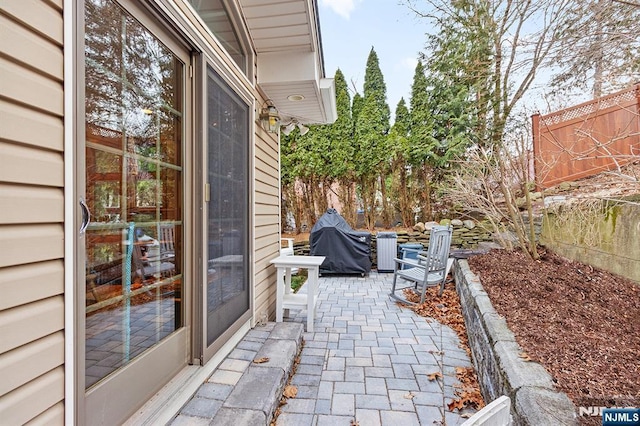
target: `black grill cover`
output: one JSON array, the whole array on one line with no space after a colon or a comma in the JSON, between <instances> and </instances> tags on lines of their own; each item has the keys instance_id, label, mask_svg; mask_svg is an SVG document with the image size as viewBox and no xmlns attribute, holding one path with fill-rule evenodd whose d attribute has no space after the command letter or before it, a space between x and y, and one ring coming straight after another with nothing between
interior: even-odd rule
<instances>
[{"instance_id":1,"label":"black grill cover","mask_svg":"<svg viewBox=\"0 0 640 426\"><path fill-rule=\"evenodd\" d=\"M325 260L320 267L320 273L366 274L371 271L371 233L354 231L335 209L328 209L312 228L310 236L311 245L310 254L316 256L326 256Z\"/></svg>"}]
</instances>

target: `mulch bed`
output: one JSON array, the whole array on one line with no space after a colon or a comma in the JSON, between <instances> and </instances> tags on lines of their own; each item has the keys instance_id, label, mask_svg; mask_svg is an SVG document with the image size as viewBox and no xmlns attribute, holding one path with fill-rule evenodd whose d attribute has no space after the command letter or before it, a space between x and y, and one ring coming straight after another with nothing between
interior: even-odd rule
<instances>
[{"instance_id":1,"label":"mulch bed","mask_svg":"<svg viewBox=\"0 0 640 426\"><path fill-rule=\"evenodd\" d=\"M494 250L487 254L474 256L468 259L472 271L478 275L497 312L504 317L522 349L534 361L541 363L552 376L559 391L565 392L577 407L640 406L640 285L620 276L561 257L552 252L541 250L541 260L533 261L520 251ZM581 418L582 423L599 424L600 418Z\"/></svg>"}]
</instances>

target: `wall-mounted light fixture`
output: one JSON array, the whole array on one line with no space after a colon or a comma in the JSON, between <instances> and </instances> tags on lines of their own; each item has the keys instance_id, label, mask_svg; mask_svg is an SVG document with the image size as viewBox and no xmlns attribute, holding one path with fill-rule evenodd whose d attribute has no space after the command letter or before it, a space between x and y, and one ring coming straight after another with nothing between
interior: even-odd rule
<instances>
[{"instance_id":1,"label":"wall-mounted light fixture","mask_svg":"<svg viewBox=\"0 0 640 426\"><path fill-rule=\"evenodd\" d=\"M273 103L269 98L264 103L259 116L263 129L271 133L278 133L280 125L280 117L277 109Z\"/></svg>"},{"instance_id":2,"label":"wall-mounted light fixture","mask_svg":"<svg viewBox=\"0 0 640 426\"><path fill-rule=\"evenodd\" d=\"M295 127L296 126L297 126L302 136L306 134L309 130L309 128L302 124L296 121L293 121L283 127L282 132L283 134L288 135L292 132Z\"/></svg>"}]
</instances>

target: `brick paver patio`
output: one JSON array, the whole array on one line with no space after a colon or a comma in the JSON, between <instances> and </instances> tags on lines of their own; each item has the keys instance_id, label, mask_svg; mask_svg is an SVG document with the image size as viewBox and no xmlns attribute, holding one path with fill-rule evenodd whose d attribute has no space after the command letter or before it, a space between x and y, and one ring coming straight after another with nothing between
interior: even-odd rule
<instances>
[{"instance_id":1,"label":"brick paver patio","mask_svg":"<svg viewBox=\"0 0 640 426\"><path fill-rule=\"evenodd\" d=\"M290 382L298 388L297 396L288 400L276 422L278 426L357 425L361 426L460 425L467 419L447 410L447 404L454 398L455 369L472 365L454 331L432 319L423 318L408 309L399 307L388 295L393 274L380 274L374 271L365 277L353 276L324 276L319 279L320 292L314 333L302 333L304 343L296 373ZM273 390L282 385L295 354L295 335L300 336L301 325L289 330L282 324L268 323L249 332L183 408L171 424L175 426L204 424L250 426L264 424L280 396ZM306 323L306 310L292 311L284 323ZM268 355L272 361L264 364L251 364L252 360ZM429 380L428 375L437 372L442 373L442 379Z\"/></svg>"},{"instance_id":2,"label":"brick paver patio","mask_svg":"<svg viewBox=\"0 0 640 426\"><path fill-rule=\"evenodd\" d=\"M288 400L277 420L277 425L350 425L353 419L361 426L388 425L398 426L446 424L450 426L460 424L466 420L458 414L449 412L446 407L454 395L455 369L472 365L465 351L459 347L458 337L452 329L437 322L419 316L408 309L400 307L388 297L393 275L374 272L365 277L349 276L325 276L320 278L320 293L314 332L302 334L305 342L298 368L291 382L298 387L297 398ZM305 311L292 312L287 321L306 322ZM430 381L427 375L440 371L444 379Z\"/></svg>"}]
</instances>

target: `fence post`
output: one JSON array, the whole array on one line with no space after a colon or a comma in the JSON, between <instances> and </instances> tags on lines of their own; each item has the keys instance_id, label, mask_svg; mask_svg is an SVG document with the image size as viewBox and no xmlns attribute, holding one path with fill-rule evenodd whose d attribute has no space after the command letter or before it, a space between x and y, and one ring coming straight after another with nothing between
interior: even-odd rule
<instances>
[{"instance_id":1,"label":"fence post","mask_svg":"<svg viewBox=\"0 0 640 426\"><path fill-rule=\"evenodd\" d=\"M538 179L538 175L539 171L538 166L538 157L540 153L540 139L540 127L539 129L540 121L540 113L536 113L531 116L532 122L533 153L534 175L534 181L536 185L536 191L541 191L541 185Z\"/></svg>"}]
</instances>

